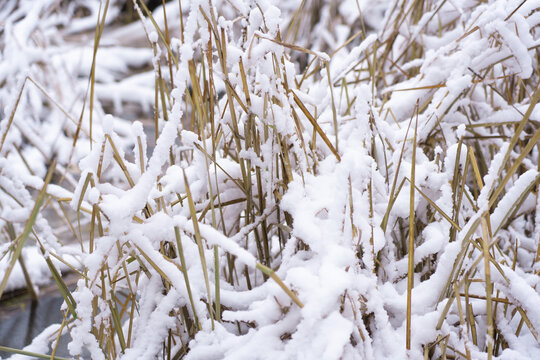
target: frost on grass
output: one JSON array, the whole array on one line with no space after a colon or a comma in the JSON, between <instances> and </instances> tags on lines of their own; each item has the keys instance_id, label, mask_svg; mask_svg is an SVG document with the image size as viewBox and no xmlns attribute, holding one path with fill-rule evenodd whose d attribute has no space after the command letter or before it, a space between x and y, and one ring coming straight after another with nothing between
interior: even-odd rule
<instances>
[{"instance_id":1,"label":"frost on grass","mask_svg":"<svg viewBox=\"0 0 540 360\"><path fill-rule=\"evenodd\" d=\"M24 1L0 11L4 28L0 66L1 139L0 180L3 239L1 269L7 272L18 260L41 256L64 260L54 266L80 272L82 277L64 305L70 355L96 358L301 359L502 358L540 358L539 264L540 204L538 200L539 81L537 1L302 1L171 1L151 12L142 2L70 2L57 11L55 1L36 2ZM46 185L46 199L36 217L26 246L37 251L16 252L40 190ZM33 285L24 281L23 268L14 269L5 289L43 284L44 275L32 271ZM49 327L32 348L47 353L44 341L56 346ZM57 164L51 184L42 181L53 159ZM123 26L122 9L139 19ZM61 235L51 213L62 219L66 231ZM68 247L65 232L78 246ZM95 36L89 20L99 25Z\"/></svg>"}]
</instances>

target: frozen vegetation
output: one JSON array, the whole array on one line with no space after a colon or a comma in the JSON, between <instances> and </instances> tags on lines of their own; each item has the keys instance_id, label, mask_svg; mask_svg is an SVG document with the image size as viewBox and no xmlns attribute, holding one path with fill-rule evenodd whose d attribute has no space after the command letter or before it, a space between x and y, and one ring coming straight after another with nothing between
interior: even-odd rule
<instances>
[{"instance_id":1,"label":"frozen vegetation","mask_svg":"<svg viewBox=\"0 0 540 360\"><path fill-rule=\"evenodd\" d=\"M56 354L60 333L70 336L69 356L90 359L540 359L540 165L539 50L540 0L512 0L194 0L139 2L84 0L0 0L0 295L22 287L39 298L39 285L55 282L64 298L62 323L52 324L23 349L0 349L14 353L13 359ZM60 274L70 271L81 277L71 292Z\"/></svg>"}]
</instances>

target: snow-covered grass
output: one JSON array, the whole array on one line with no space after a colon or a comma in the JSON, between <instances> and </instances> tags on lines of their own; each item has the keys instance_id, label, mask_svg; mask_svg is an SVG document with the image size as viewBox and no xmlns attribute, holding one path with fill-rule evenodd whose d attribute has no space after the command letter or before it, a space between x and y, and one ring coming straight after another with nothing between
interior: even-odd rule
<instances>
[{"instance_id":1,"label":"snow-covered grass","mask_svg":"<svg viewBox=\"0 0 540 360\"><path fill-rule=\"evenodd\" d=\"M540 136L538 36L539 0L452 0L242 1L210 0L170 1L152 11L143 2L23 0L6 2L0 11L0 108L0 225L2 229L0 294L19 286L33 290L47 278L55 280L65 299L63 323L52 325L21 352L55 354L60 332L70 334L69 354L97 359L439 359L540 359L540 189L539 144ZM81 277L73 293L64 284L60 272L70 269ZM27 268L29 263L46 264L46 271Z\"/></svg>"}]
</instances>

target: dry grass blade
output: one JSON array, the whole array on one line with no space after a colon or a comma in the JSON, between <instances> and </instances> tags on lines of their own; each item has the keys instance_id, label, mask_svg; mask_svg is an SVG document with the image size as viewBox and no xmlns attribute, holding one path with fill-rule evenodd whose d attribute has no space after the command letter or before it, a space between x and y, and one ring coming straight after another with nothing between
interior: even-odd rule
<instances>
[{"instance_id":1,"label":"dry grass blade","mask_svg":"<svg viewBox=\"0 0 540 360\"><path fill-rule=\"evenodd\" d=\"M216 319L217 321L221 321L221 311L220 288L220 271L219 254L217 245L214 245L214 266L215 280L214 278L215 284L215 307Z\"/></svg>"},{"instance_id":2,"label":"dry grass blade","mask_svg":"<svg viewBox=\"0 0 540 360\"><path fill-rule=\"evenodd\" d=\"M482 247L484 260L484 264L485 286L486 296L487 336L486 340L487 346L487 352L488 360L491 360L493 355L494 329L494 323L492 301L492 287L490 271L490 264L489 243L488 224L486 218L483 216L481 220L482 224Z\"/></svg>"},{"instance_id":3,"label":"dry grass blade","mask_svg":"<svg viewBox=\"0 0 540 360\"><path fill-rule=\"evenodd\" d=\"M32 228L36 220L41 207L47 195L46 191L47 187L51 180L56 167L56 159L54 159L48 170L43 186L35 202L29 218L21 235L17 237L15 247L9 264L3 276L2 281L0 284L0 297L1 297L6 286L12 271L22 252L22 250L32 230Z\"/></svg>"},{"instance_id":4,"label":"dry grass blade","mask_svg":"<svg viewBox=\"0 0 540 360\"><path fill-rule=\"evenodd\" d=\"M305 2L305 0L302 0L301 4L300 4L295 12L293 17L287 28L287 31L285 35L284 40L286 42L291 32L297 21L298 16L304 6Z\"/></svg>"},{"instance_id":5,"label":"dry grass blade","mask_svg":"<svg viewBox=\"0 0 540 360\"><path fill-rule=\"evenodd\" d=\"M399 89L392 90L395 92L406 91L425 90L436 89L444 87L446 87L446 84L438 84L434 85L429 85L411 88Z\"/></svg>"},{"instance_id":6,"label":"dry grass blade","mask_svg":"<svg viewBox=\"0 0 540 360\"><path fill-rule=\"evenodd\" d=\"M193 314L195 323L196 323L198 329L201 330L201 326L199 322L195 306L191 288L188 274L185 260L183 248L181 240L180 231L178 227L174 227L176 242L177 243L178 253L183 271L182 271L184 278L189 299Z\"/></svg>"},{"instance_id":7,"label":"dry grass blade","mask_svg":"<svg viewBox=\"0 0 540 360\"><path fill-rule=\"evenodd\" d=\"M404 182L404 178L402 181L396 192L396 187L400 169L404 154L406 142L408 135L414 116L411 116L402 144L402 146L399 157L392 185L389 196L389 202L384 215L380 227L385 231L386 231L388 223L390 212Z\"/></svg>"},{"instance_id":8,"label":"dry grass blade","mask_svg":"<svg viewBox=\"0 0 540 360\"><path fill-rule=\"evenodd\" d=\"M178 66L178 61L175 56L170 47L166 37L161 30L159 26L153 17L152 13L150 11L144 1L140 0L139 1L139 3L142 7L145 13L151 21L156 31L162 40L166 47L169 55L170 59L172 59L175 65ZM131 0L135 5L137 2L137 0Z\"/></svg>"},{"instance_id":9,"label":"dry grass blade","mask_svg":"<svg viewBox=\"0 0 540 360\"><path fill-rule=\"evenodd\" d=\"M415 208L414 204L415 194L415 180L416 158L416 152L417 144L416 142L417 136L418 116L415 123L415 130L413 140L413 148L411 164L411 170L409 210L409 224L408 247L408 261L407 284L407 297L406 330L406 349L411 351L411 334L412 320L411 316L412 302L412 289L414 285L414 248L415 230ZM418 101L417 103L417 109L418 107Z\"/></svg>"},{"instance_id":10,"label":"dry grass blade","mask_svg":"<svg viewBox=\"0 0 540 360\"><path fill-rule=\"evenodd\" d=\"M537 329L533 326L531 321L526 313L522 308L518 306L517 309L521 316L523 321L526 324L537 343L539 346L540 344L540 336Z\"/></svg>"},{"instance_id":11,"label":"dry grass blade","mask_svg":"<svg viewBox=\"0 0 540 360\"><path fill-rule=\"evenodd\" d=\"M530 104L527 109L522 119L519 124L515 130L514 134L510 141L508 149L504 157L503 165L507 163L510 157L511 153L518 141L525 127L529 120L531 115L537 104L540 100L540 85L539 85L530 101ZM535 134L535 137L538 132Z\"/></svg>"},{"instance_id":12,"label":"dry grass blade","mask_svg":"<svg viewBox=\"0 0 540 360\"><path fill-rule=\"evenodd\" d=\"M526 199L532 192L536 184L540 179L540 174L537 174L527 185L522 188L519 194L515 200L507 210L504 214L496 228L492 230L494 236L505 226L510 218L519 210Z\"/></svg>"},{"instance_id":13,"label":"dry grass blade","mask_svg":"<svg viewBox=\"0 0 540 360\"><path fill-rule=\"evenodd\" d=\"M184 182L190 211L194 230L194 234L196 242L198 247L201 264L203 271L204 279L206 287L207 293L207 304L210 316L212 323L212 327L214 327L214 316L211 305L210 306L212 300L210 288L209 279L206 260L204 246L202 242L202 238L197 220L197 216L193 200L185 172L184 173Z\"/></svg>"},{"instance_id":14,"label":"dry grass blade","mask_svg":"<svg viewBox=\"0 0 540 360\"><path fill-rule=\"evenodd\" d=\"M125 339L123 334L122 325L116 304L117 303L113 300L108 300L109 308L110 310L111 308L111 312L113 320L114 330L116 331L118 338L119 343L123 354L126 348L126 344Z\"/></svg>"},{"instance_id":15,"label":"dry grass blade","mask_svg":"<svg viewBox=\"0 0 540 360\"><path fill-rule=\"evenodd\" d=\"M96 77L96 64L97 54L101 37L105 24L106 16L108 11L110 0L106 0L103 11L103 14L100 22L98 16L98 23L96 27L94 39L93 57L92 59L91 72L89 80L90 84L90 91L89 130L90 145L92 148L93 132L93 124L94 102L94 97ZM82 121L82 115L84 111L84 107L81 113L81 117L74 140L74 144L76 143ZM100 2L99 14L101 14L102 7Z\"/></svg>"},{"instance_id":16,"label":"dry grass blade","mask_svg":"<svg viewBox=\"0 0 540 360\"><path fill-rule=\"evenodd\" d=\"M316 52L310 49L306 48L293 44L286 43L263 35L259 33L260 34L255 34L256 37L263 39L268 40L275 43L290 49L306 53L314 56L324 61L328 61L328 55L324 54L325 53Z\"/></svg>"},{"instance_id":17,"label":"dry grass blade","mask_svg":"<svg viewBox=\"0 0 540 360\"><path fill-rule=\"evenodd\" d=\"M24 259L21 255L19 258L19 262L27 285L27 288L30 293L32 300L35 301L37 300L37 295L33 284L24 261ZM10 239L12 243L15 243L16 239L15 230L12 223L11 222L7 222L7 231Z\"/></svg>"},{"instance_id":18,"label":"dry grass blade","mask_svg":"<svg viewBox=\"0 0 540 360\"><path fill-rule=\"evenodd\" d=\"M418 192L438 213L454 227L457 231L461 231L461 227L453 220L431 199L416 185L414 185L415 188ZM406 179L410 182L411 182L409 178L404 178Z\"/></svg>"},{"instance_id":19,"label":"dry grass blade","mask_svg":"<svg viewBox=\"0 0 540 360\"><path fill-rule=\"evenodd\" d=\"M153 261L151 257L138 246L135 243L134 245L139 251L144 258L158 273L162 278L162 279L166 281L170 284L172 283L168 276L165 273L161 268L161 267L157 265L155 261ZM160 255L164 257L163 253Z\"/></svg>"},{"instance_id":20,"label":"dry grass blade","mask_svg":"<svg viewBox=\"0 0 540 360\"><path fill-rule=\"evenodd\" d=\"M468 337L468 334L466 324L466 318L465 320L459 289L456 283L454 283L454 294L455 294L459 317L460 321L460 325L462 328L462 334L464 333L465 336ZM471 360L471 356L469 348L467 343L465 344L466 356L467 360Z\"/></svg>"},{"instance_id":21,"label":"dry grass blade","mask_svg":"<svg viewBox=\"0 0 540 360\"><path fill-rule=\"evenodd\" d=\"M19 354L24 356L37 358L44 359L49 359L54 360L52 359L61 360L75 360L72 358L67 358L51 355L46 355L33 352L26 351L12 348L3 346L0 345L0 351L16 354Z\"/></svg>"},{"instance_id":22,"label":"dry grass blade","mask_svg":"<svg viewBox=\"0 0 540 360\"><path fill-rule=\"evenodd\" d=\"M493 206L504 189L507 183L517 170L521 164L523 160L530 152L540 139L540 128L534 134L527 144L520 153L518 157L513 163L509 170L508 170L498 186L490 198L489 203L490 208ZM507 154L509 156L511 151L511 147L506 154L505 159ZM540 88L538 94L540 100Z\"/></svg>"},{"instance_id":23,"label":"dry grass blade","mask_svg":"<svg viewBox=\"0 0 540 360\"><path fill-rule=\"evenodd\" d=\"M45 249L41 246L41 249L50 272L57 285L68 308L74 319L78 318L77 317L76 308L76 303L69 289L65 283L59 271L57 270L52 261L45 253Z\"/></svg>"},{"instance_id":24,"label":"dry grass blade","mask_svg":"<svg viewBox=\"0 0 540 360\"><path fill-rule=\"evenodd\" d=\"M2 150L8 133L10 129L14 119L16 111L18 106L26 83L26 79L25 79L22 84L18 93L16 101L11 111L5 131L2 135L2 138L0 142L0 154Z\"/></svg>"},{"instance_id":25,"label":"dry grass blade","mask_svg":"<svg viewBox=\"0 0 540 360\"><path fill-rule=\"evenodd\" d=\"M260 263L257 263L256 266L259 270L273 279L287 294L293 301L293 302L301 308L303 308L303 304L300 300L286 285L275 273L273 270Z\"/></svg>"},{"instance_id":26,"label":"dry grass blade","mask_svg":"<svg viewBox=\"0 0 540 360\"><path fill-rule=\"evenodd\" d=\"M307 109L301 100L300 100L293 90L291 92L296 103L310 122L316 131L337 159L339 161L341 161L341 157L328 138L324 132L320 127L315 119Z\"/></svg>"},{"instance_id":27,"label":"dry grass blade","mask_svg":"<svg viewBox=\"0 0 540 360\"><path fill-rule=\"evenodd\" d=\"M326 71L330 93L332 113L334 127L335 139L335 150L336 154L339 150L338 133L338 131L337 112L334 97L333 88L333 84L331 78L331 74L329 62L327 62L329 61L325 62L326 66Z\"/></svg>"},{"instance_id":28,"label":"dry grass blade","mask_svg":"<svg viewBox=\"0 0 540 360\"><path fill-rule=\"evenodd\" d=\"M106 137L108 140L110 144L113 151L113 156L117 163L120 167L126 178L130 186L133 187L135 184L129 172L128 171L126 166L118 151L116 146L110 135L107 134Z\"/></svg>"},{"instance_id":29,"label":"dry grass blade","mask_svg":"<svg viewBox=\"0 0 540 360\"><path fill-rule=\"evenodd\" d=\"M40 90L42 94L48 98L65 116L68 119L77 127L80 123L77 122L65 108L46 91L44 87L31 77L28 77L28 81L32 83ZM81 129L85 135L89 136L88 132L85 128L81 128Z\"/></svg>"}]
</instances>

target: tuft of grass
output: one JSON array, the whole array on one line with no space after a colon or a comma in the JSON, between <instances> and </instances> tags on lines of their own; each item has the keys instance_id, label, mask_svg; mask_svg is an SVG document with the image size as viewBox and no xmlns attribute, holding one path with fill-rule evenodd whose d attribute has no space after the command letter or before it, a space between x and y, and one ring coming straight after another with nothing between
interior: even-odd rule
<instances>
[{"instance_id":1,"label":"tuft of grass","mask_svg":"<svg viewBox=\"0 0 540 360\"><path fill-rule=\"evenodd\" d=\"M294 343L305 327L316 331L331 315L352 324L341 358L387 340L388 332L379 327L390 321L397 345L389 347L393 357L473 359L478 353L489 359L539 343L538 313L523 293L514 291L509 281L539 274L540 245L538 245L540 175L522 178L530 170L538 171L539 119L534 118L540 100L538 46L527 43L518 30L534 37L538 29L522 29L531 14L525 13L523 1L501 18L492 0L472 19L473 7L457 10L446 2L392 1L386 4L384 18L377 18L382 5L356 3L355 16L346 13L337 2L304 0L295 8L281 1L281 21L256 2L239 10L233 2L208 2L188 10L182 1L162 1L162 7L152 11L146 1L129 0L128 8L137 13L142 27L136 35L147 47L146 62L118 57L118 67L108 68L97 60L113 44L108 37L123 18L112 18L119 10L117 2L100 1L94 28L87 30L89 72L82 90L72 83L82 83L78 73L61 78L60 82L46 75L60 69L45 57L16 84L1 78L0 103L12 103L0 129L0 209L6 213L28 209L28 219L1 219L3 261L7 264L0 283L1 297L18 262L28 290L39 301L23 254L24 246L38 246L67 306L51 356L0 346L0 350L40 358L61 358L56 356L62 332L77 336L82 328L91 357L117 358L130 352L140 357L182 359L217 331L231 336L215 337L216 350L233 337L241 346L243 337L267 326L283 344ZM151 79L144 88L150 96L122 96L122 88L133 86L134 93L139 79ZM145 134L129 130L129 118L142 118L152 139L145 145ZM81 280L72 292L63 281L61 268L80 275ZM315 281L323 300L296 276L299 268ZM49 38L41 49L51 56L62 50ZM52 2L47 9L61 14L67 2ZM519 44L530 59L508 55ZM395 289L396 298L383 298L381 287ZM321 322L308 323L310 312L321 311ZM363 286L342 285L341 273ZM140 110L135 115L119 110L130 104ZM511 191L520 178L528 181L520 191ZM70 239L57 233L59 217ZM530 75L521 69L529 59L533 67ZM35 44L49 32L34 32ZM420 339L414 329L429 325ZM35 186L37 176L45 179L40 189ZM261 297L254 304L239 299ZM261 326L260 319L280 319ZM522 289L535 291L524 279ZM116 124L104 114L113 111ZM151 334L162 337L150 345ZM76 31L66 22L66 34ZM53 142L47 132L59 132ZM319 304L336 304L330 311ZM118 98L106 97L113 88ZM277 324L293 324L283 331ZM48 29L59 36L62 29Z\"/></svg>"}]
</instances>

